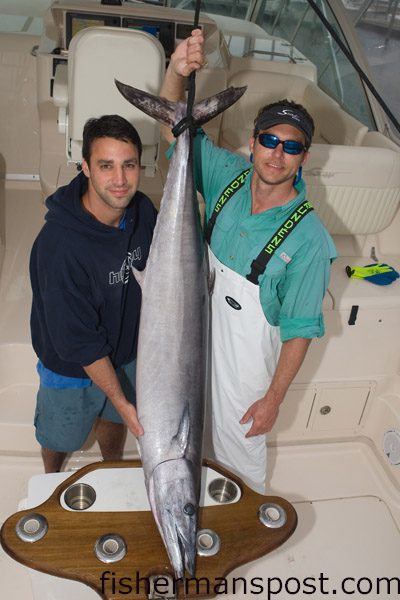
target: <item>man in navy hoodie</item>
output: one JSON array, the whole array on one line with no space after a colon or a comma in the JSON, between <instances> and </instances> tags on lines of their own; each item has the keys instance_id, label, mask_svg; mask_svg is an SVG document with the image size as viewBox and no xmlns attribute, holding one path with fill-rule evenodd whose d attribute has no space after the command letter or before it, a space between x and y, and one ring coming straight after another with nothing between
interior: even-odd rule
<instances>
[{"instance_id":1,"label":"man in navy hoodie","mask_svg":"<svg viewBox=\"0 0 400 600\"><path fill-rule=\"evenodd\" d=\"M142 146L138 133L130 123L118 115L108 115L87 121L83 131L82 170L67 186L60 188L46 200L46 222L33 245L30 262L30 271L33 299L31 318L32 344L39 359L38 366L40 381L35 418L36 436L42 448L42 455L46 473L59 471L67 453L80 449L93 426L104 460L121 459L124 422L135 437L144 433L136 416L134 382L141 293L131 269L144 270L156 220L156 212L149 198L138 190Z\"/></svg>"}]
</instances>

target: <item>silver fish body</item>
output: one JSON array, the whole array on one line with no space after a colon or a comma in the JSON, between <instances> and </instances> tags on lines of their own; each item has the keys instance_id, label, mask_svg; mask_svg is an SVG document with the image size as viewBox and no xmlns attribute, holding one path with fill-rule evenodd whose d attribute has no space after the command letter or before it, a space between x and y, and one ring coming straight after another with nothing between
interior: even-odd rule
<instances>
[{"instance_id":1,"label":"silver fish body","mask_svg":"<svg viewBox=\"0 0 400 600\"><path fill-rule=\"evenodd\" d=\"M145 272L136 274L142 290L142 304L138 345L136 391L138 417L144 429L144 435L139 438L140 451L150 505L176 575L183 578L186 568L192 576L195 572L197 517L201 480L201 455L205 390L208 291L206 258L202 238L197 201L193 183L190 134L187 129L178 138L173 152ZM182 103L170 103L120 83L116 82L120 91L130 102L168 126L178 123L186 114L186 105ZM200 124L213 117L235 101L245 91L232 89L195 106L193 110L195 121Z\"/></svg>"},{"instance_id":2,"label":"silver fish body","mask_svg":"<svg viewBox=\"0 0 400 600\"><path fill-rule=\"evenodd\" d=\"M196 538L196 519L201 471L201 446L203 425L206 312L206 271L198 217L194 208L193 180L189 173L188 151L188 132L181 135L173 153L142 286L142 304L137 363L137 403L138 417L146 433L139 439L141 455L151 507L177 576L182 578L183 572L181 552L184 550L188 572L194 573ZM193 511L189 509L184 510L186 505L193 506Z\"/></svg>"}]
</instances>

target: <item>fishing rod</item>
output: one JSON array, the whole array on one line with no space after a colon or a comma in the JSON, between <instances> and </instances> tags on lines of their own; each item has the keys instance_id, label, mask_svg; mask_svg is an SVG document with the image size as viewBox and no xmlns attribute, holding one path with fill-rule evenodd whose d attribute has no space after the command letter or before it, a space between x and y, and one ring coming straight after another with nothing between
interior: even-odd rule
<instances>
[{"instance_id":1,"label":"fishing rod","mask_svg":"<svg viewBox=\"0 0 400 600\"><path fill-rule=\"evenodd\" d=\"M192 120L192 111L194 103L195 95L195 85L196 71L192 71L189 76L188 83L188 93L187 108L186 117L190 123ZM193 25L193 29L197 29L199 25L200 8L201 0L196 0L195 8L195 12Z\"/></svg>"},{"instance_id":2,"label":"fishing rod","mask_svg":"<svg viewBox=\"0 0 400 600\"><path fill-rule=\"evenodd\" d=\"M192 138L195 134L195 127L192 114L196 90L195 85L196 71L192 71L188 78L188 94L186 115L172 128L172 132L175 137L178 137L181 133L187 129L189 129ZM197 29L199 25L200 8L201 0L196 0L193 27L193 29Z\"/></svg>"}]
</instances>

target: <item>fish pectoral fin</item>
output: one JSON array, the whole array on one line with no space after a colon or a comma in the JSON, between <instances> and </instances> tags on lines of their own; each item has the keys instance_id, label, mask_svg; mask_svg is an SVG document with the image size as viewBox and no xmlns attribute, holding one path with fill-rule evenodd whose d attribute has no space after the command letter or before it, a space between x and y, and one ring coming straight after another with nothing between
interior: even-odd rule
<instances>
[{"instance_id":1,"label":"fish pectoral fin","mask_svg":"<svg viewBox=\"0 0 400 600\"><path fill-rule=\"evenodd\" d=\"M178 430L172 441L171 446L174 446L173 452L176 456L175 452L177 449L179 457L184 457L188 444L189 440L190 426L190 422L189 411L188 406L186 406L182 415L181 420L179 424Z\"/></svg>"},{"instance_id":2,"label":"fish pectoral fin","mask_svg":"<svg viewBox=\"0 0 400 600\"><path fill-rule=\"evenodd\" d=\"M139 271L139 270L132 266L131 269L134 276L137 282L140 286L142 288L144 281L145 277L145 273L146 269L142 270L144 271Z\"/></svg>"}]
</instances>

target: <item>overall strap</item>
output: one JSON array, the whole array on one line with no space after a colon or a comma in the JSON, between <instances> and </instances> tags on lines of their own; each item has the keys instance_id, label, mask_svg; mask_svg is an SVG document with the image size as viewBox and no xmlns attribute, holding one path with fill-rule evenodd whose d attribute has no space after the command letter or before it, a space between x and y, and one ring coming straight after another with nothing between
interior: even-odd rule
<instances>
[{"instance_id":1,"label":"overall strap","mask_svg":"<svg viewBox=\"0 0 400 600\"><path fill-rule=\"evenodd\" d=\"M259 276L263 274L269 261L277 249L298 224L310 211L314 210L312 204L306 199L302 204L300 204L284 223L278 229L267 243L256 259L254 259L251 265L251 272L245 277L251 282L258 285Z\"/></svg>"},{"instance_id":2,"label":"overall strap","mask_svg":"<svg viewBox=\"0 0 400 600\"><path fill-rule=\"evenodd\" d=\"M236 177L224 190L219 198L209 219L206 227L205 234L205 238L209 245L210 243L211 237L216 220L217 217L222 208L226 205L227 201L244 185L247 176L251 170L250 168L247 168Z\"/></svg>"}]
</instances>

